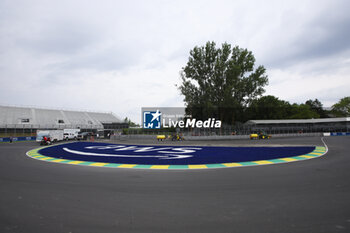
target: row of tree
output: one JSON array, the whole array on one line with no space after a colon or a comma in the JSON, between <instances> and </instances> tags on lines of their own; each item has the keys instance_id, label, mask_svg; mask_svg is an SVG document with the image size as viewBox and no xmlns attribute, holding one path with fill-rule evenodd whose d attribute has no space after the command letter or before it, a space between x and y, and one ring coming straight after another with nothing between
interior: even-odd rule
<instances>
[{"instance_id":1,"label":"row of tree","mask_svg":"<svg viewBox=\"0 0 350 233\"><path fill-rule=\"evenodd\" d=\"M350 110L350 97L346 97L342 99L336 104L331 107L333 108L327 109L323 108L323 104L317 99L313 100L308 100L302 104L291 104L287 101L281 100L274 96L263 96L253 101L250 106L246 109L246 115L248 119L304 119L319 118L340 117L344 117L349 116Z\"/></svg>"},{"instance_id":2,"label":"row of tree","mask_svg":"<svg viewBox=\"0 0 350 233\"><path fill-rule=\"evenodd\" d=\"M207 42L205 46L197 47L190 51L190 55L186 66L182 69L181 73L182 83L178 88L183 96L186 106L186 113L192 115L193 118L203 119L215 117L230 125L240 122L244 122L251 119L304 119L346 116L350 116L350 97L346 97L342 99L329 110L324 110L322 104L318 99L306 101L304 104L292 104L273 96L261 96L265 91L264 87L268 84L268 77L266 73L266 69L261 65L255 68L255 58L252 52L237 46L233 47L225 42L219 49L214 42Z\"/></svg>"}]
</instances>

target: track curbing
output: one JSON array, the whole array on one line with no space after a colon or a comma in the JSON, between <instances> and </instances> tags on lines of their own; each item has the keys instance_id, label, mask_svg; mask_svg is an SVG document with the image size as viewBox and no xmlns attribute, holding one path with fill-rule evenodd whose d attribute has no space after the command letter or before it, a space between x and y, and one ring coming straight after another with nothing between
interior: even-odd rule
<instances>
[{"instance_id":1,"label":"track curbing","mask_svg":"<svg viewBox=\"0 0 350 233\"><path fill-rule=\"evenodd\" d=\"M242 162L224 163L202 164L178 165L161 165L153 164L155 165L133 164L109 163L95 162L91 162L74 160L55 158L46 156L39 153L39 150L45 147L41 147L28 151L26 154L28 157L39 160L49 162L66 164L75 165L80 165L93 167L124 168L142 169L161 170L191 170L204 169L223 168L242 167L253 166L268 165L286 163L299 161L311 159L320 157L324 155L328 152L328 146L324 143L324 147L320 146L316 146L314 150L308 154L291 157L280 158L276 159L266 160L250 161Z\"/></svg>"}]
</instances>

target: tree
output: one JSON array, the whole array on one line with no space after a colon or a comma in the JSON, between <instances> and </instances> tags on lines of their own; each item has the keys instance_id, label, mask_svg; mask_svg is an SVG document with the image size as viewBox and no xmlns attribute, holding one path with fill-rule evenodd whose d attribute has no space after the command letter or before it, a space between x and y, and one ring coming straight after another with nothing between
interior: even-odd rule
<instances>
[{"instance_id":1,"label":"tree","mask_svg":"<svg viewBox=\"0 0 350 233\"><path fill-rule=\"evenodd\" d=\"M290 118L293 119L305 119L320 118L320 115L312 110L310 106L305 104L301 104L299 105L295 103L291 106Z\"/></svg>"},{"instance_id":2,"label":"tree","mask_svg":"<svg viewBox=\"0 0 350 233\"><path fill-rule=\"evenodd\" d=\"M323 106L321 102L317 99L313 100L310 99L305 102L305 105L308 105L312 111L313 111L318 114L321 118L325 118L327 117L327 113L326 112L323 108Z\"/></svg>"},{"instance_id":3,"label":"tree","mask_svg":"<svg viewBox=\"0 0 350 233\"><path fill-rule=\"evenodd\" d=\"M233 47L226 43L222 44L221 48L216 48L215 42L207 42L205 46L197 47L190 51L190 55L187 64L181 71L182 83L179 89L184 98L186 105L186 112L194 117L199 118L217 117L225 123L231 124L235 121L243 120L243 109L252 101L264 93L264 86L268 84L268 79L265 68L259 65L255 70L255 58L252 52L237 46Z\"/></svg>"},{"instance_id":4,"label":"tree","mask_svg":"<svg viewBox=\"0 0 350 233\"><path fill-rule=\"evenodd\" d=\"M350 96L342 98L338 103L337 103L332 106L332 111L336 116L341 117L345 117L350 116Z\"/></svg>"},{"instance_id":5,"label":"tree","mask_svg":"<svg viewBox=\"0 0 350 233\"><path fill-rule=\"evenodd\" d=\"M279 100L278 98L274 96L269 95L267 96L263 96L259 99L253 100L251 104L247 110L247 117L250 119L260 120L263 119L285 119L289 117L289 113L291 108L291 106L289 102L283 100Z\"/></svg>"},{"instance_id":6,"label":"tree","mask_svg":"<svg viewBox=\"0 0 350 233\"><path fill-rule=\"evenodd\" d=\"M127 117L125 117L124 122L127 123L128 123L129 127L139 127L139 124L137 124L131 121L132 120Z\"/></svg>"}]
</instances>

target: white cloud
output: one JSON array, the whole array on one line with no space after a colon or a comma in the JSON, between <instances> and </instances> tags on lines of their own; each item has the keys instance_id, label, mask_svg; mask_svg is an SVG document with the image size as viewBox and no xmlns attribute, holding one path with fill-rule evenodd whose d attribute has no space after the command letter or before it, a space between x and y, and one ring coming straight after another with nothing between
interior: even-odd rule
<instances>
[{"instance_id":1,"label":"white cloud","mask_svg":"<svg viewBox=\"0 0 350 233\"><path fill-rule=\"evenodd\" d=\"M309 99L319 99L325 107L329 107L339 100L341 98L349 95L350 79L347 77L350 72L350 59L346 59L345 57L349 57L349 52L342 55L344 56L339 55L331 57L317 59L298 64L289 68L279 69L271 69L269 72L270 84L266 89L268 94L277 96L281 99L288 100L293 102L302 103Z\"/></svg>"},{"instance_id":2,"label":"white cloud","mask_svg":"<svg viewBox=\"0 0 350 233\"><path fill-rule=\"evenodd\" d=\"M182 98L174 85L179 83L179 72L186 63L190 49L197 45L203 45L207 41L215 41L219 45L224 42L250 49L256 55L257 63L267 66L270 82L266 94L272 94L289 101L302 102L310 98L318 98L328 107L345 95L350 84L346 77L349 72L349 44L347 27L350 21L347 12L349 5L346 1L306 1L297 4L293 1L159 1L44 1L1 1L0 6L0 103L43 106L104 111L112 111L122 117L128 116L139 122L141 106L183 106Z\"/></svg>"}]
</instances>

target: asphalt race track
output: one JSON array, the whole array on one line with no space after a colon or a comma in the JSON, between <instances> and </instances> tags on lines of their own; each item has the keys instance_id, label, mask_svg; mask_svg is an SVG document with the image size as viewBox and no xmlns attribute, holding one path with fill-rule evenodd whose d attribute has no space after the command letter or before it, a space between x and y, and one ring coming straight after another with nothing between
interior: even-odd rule
<instances>
[{"instance_id":1,"label":"asphalt race track","mask_svg":"<svg viewBox=\"0 0 350 233\"><path fill-rule=\"evenodd\" d=\"M298 232L350 232L350 136L324 138L329 150L327 154L318 158L295 162L271 165L197 170L160 170L93 167L44 162L27 157L26 152L39 146L34 142L0 143L0 232L23 232L27 233L50 232L91 232L95 233L110 232L237 232L277 233ZM244 140L199 142L169 142L175 145L240 146L292 145L305 146L324 146L319 137L300 137L253 141ZM137 144L136 141L123 141L124 144ZM163 141L153 143L167 145Z\"/></svg>"}]
</instances>

